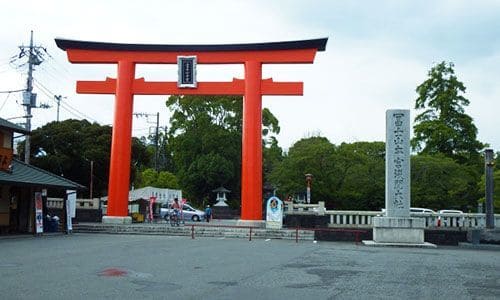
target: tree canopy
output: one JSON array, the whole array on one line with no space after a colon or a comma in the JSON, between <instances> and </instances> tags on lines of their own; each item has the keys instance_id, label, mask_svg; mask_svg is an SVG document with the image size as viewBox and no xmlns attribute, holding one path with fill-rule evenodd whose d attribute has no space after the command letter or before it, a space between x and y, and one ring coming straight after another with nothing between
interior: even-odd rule
<instances>
[{"instance_id":1,"label":"tree canopy","mask_svg":"<svg viewBox=\"0 0 500 300\"><path fill-rule=\"evenodd\" d=\"M478 189L475 185L477 181L477 175L472 167L465 165L458 164L455 160L442 155L417 155L412 157L411 164L411 205L415 207L420 207L431 208L436 210L443 209L467 209L475 206L476 201L478 197Z\"/></svg>"},{"instance_id":2,"label":"tree canopy","mask_svg":"<svg viewBox=\"0 0 500 300\"><path fill-rule=\"evenodd\" d=\"M177 177L173 174L167 171L160 171L158 172L151 168L147 168L141 172L137 177L136 181L137 185L136 187L139 188L150 186L160 188L178 189L180 188Z\"/></svg>"},{"instance_id":3,"label":"tree canopy","mask_svg":"<svg viewBox=\"0 0 500 300\"><path fill-rule=\"evenodd\" d=\"M112 126L102 126L96 123L91 123L86 120L69 119L61 122L52 122L32 131L31 138L31 164L89 187L90 183L90 165L92 160L94 168L93 197L106 196L108 183L111 140ZM150 158L145 147L136 137L132 139L131 182L135 179L135 171L143 165L148 165ZM24 154L24 141L18 144L18 152L23 158Z\"/></svg>"},{"instance_id":4,"label":"tree canopy","mask_svg":"<svg viewBox=\"0 0 500 300\"><path fill-rule=\"evenodd\" d=\"M199 203L215 197L212 190L222 185L231 190L231 196L238 197L240 193L242 117L242 97L224 96L170 96L166 104L172 113L168 135L168 147L172 160L172 166L170 170L177 175L179 183L192 202ZM264 108L262 113L263 119L263 131L264 145L268 145L275 153L281 151L275 140L274 134L279 133L279 124L277 119L268 109ZM263 151L266 157L268 151ZM270 169L273 163L269 163Z\"/></svg>"},{"instance_id":5,"label":"tree canopy","mask_svg":"<svg viewBox=\"0 0 500 300\"><path fill-rule=\"evenodd\" d=\"M419 85L416 89L418 96L416 100L415 108L423 111L415 117L414 133L415 137L412 140L413 149L420 153L429 154L441 153L448 157L458 160L462 162L479 158L479 152L485 145L477 140L477 129L471 117L465 113L464 108L471 102L463 96L466 90L465 85L457 79L453 67L454 63L447 63L443 61L432 68L428 73L429 78Z\"/></svg>"}]
</instances>

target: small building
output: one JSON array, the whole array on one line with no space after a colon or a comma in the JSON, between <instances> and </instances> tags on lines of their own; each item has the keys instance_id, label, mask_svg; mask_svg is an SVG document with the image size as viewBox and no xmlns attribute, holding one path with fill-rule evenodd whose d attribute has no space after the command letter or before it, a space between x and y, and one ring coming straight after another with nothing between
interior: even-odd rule
<instances>
[{"instance_id":1,"label":"small building","mask_svg":"<svg viewBox=\"0 0 500 300\"><path fill-rule=\"evenodd\" d=\"M145 220L149 210L149 201L153 196L155 200L155 205L152 207L154 216L160 216L160 207L166 207L168 203L173 202L174 198L182 199L182 190L163 188L158 188L149 186L146 187L135 189L129 191L129 202L128 209L129 213L132 217L133 221L141 221ZM103 207L103 214L105 215L107 211L107 205L108 196L101 198L105 204Z\"/></svg>"},{"instance_id":2,"label":"small building","mask_svg":"<svg viewBox=\"0 0 500 300\"><path fill-rule=\"evenodd\" d=\"M81 190L86 188L84 186L67 179L44 170L25 163L13 157L13 133L30 134L25 129L4 119L0 118L0 233L31 233L35 232L35 193L53 189L60 190ZM46 200L43 206L46 207Z\"/></svg>"},{"instance_id":3,"label":"small building","mask_svg":"<svg viewBox=\"0 0 500 300\"><path fill-rule=\"evenodd\" d=\"M182 199L182 191L180 190L164 188L158 188L149 186L129 191L129 202L135 201L141 199L145 200L149 200L151 197L155 197L155 201L159 203L163 203L163 204L172 202L175 198Z\"/></svg>"}]
</instances>

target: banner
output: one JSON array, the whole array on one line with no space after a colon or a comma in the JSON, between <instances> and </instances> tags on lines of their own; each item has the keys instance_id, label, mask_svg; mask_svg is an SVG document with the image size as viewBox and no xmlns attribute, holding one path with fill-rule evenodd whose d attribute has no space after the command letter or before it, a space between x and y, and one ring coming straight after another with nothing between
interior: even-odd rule
<instances>
[{"instance_id":1,"label":"banner","mask_svg":"<svg viewBox=\"0 0 500 300\"><path fill-rule=\"evenodd\" d=\"M149 220L152 224L154 217L154 204L156 201L156 197L152 196L149 199Z\"/></svg>"},{"instance_id":2,"label":"banner","mask_svg":"<svg viewBox=\"0 0 500 300\"><path fill-rule=\"evenodd\" d=\"M36 234L43 233L43 208L42 197L42 193L36 191L35 196L35 215L36 229Z\"/></svg>"},{"instance_id":3,"label":"banner","mask_svg":"<svg viewBox=\"0 0 500 300\"><path fill-rule=\"evenodd\" d=\"M76 217L76 199L77 193L76 195L76 190L68 190L66 191L67 195L66 205L67 221L67 229L68 233L72 232L72 218Z\"/></svg>"}]
</instances>

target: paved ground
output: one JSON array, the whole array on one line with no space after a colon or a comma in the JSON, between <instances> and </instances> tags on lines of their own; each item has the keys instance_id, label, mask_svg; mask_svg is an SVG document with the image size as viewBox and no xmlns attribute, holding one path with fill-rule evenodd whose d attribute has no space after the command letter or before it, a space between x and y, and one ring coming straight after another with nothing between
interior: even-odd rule
<instances>
[{"instance_id":1,"label":"paved ground","mask_svg":"<svg viewBox=\"0 0 500 300\"><path fill-rule=\"evenodd\" d=\"M0 239L0 299L11 299L222 299L390 299L492 299L500 297L500 251L468 249L457 247L430 249L391 248L372 248L351 243L317 242L302 242L297 244L293 241L281 240L257 240L202 238L192 240L186 237L130 235L76 234L70 236L62 235Z\"/></svg>"}]
</instances>

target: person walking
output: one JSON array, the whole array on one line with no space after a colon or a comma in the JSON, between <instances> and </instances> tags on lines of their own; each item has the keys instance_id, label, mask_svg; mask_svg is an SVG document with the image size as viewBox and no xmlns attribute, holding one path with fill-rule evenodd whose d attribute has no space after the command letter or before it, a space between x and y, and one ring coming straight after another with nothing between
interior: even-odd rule
<instances>
[{"instance_id":1,"label":"person walking","mask_svg":"<svg viewBox=\"0 0 500 300\"><path fill-rule=\"evenodd\" d=\"M210 206L211 205L207 205L205 211L205 216L206 222L210 222L210 220L212 216L212 210Z\"/></svg>"}]
</instances>

